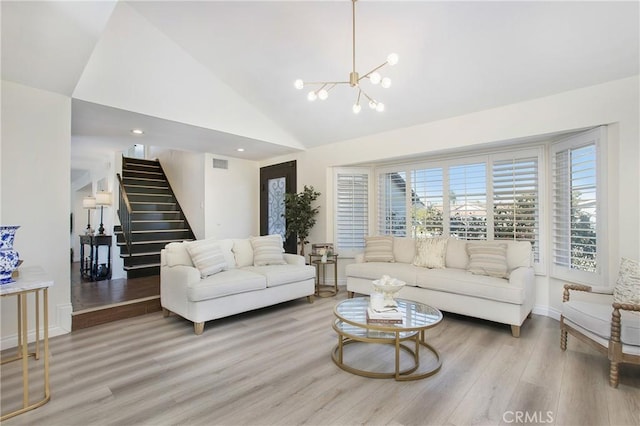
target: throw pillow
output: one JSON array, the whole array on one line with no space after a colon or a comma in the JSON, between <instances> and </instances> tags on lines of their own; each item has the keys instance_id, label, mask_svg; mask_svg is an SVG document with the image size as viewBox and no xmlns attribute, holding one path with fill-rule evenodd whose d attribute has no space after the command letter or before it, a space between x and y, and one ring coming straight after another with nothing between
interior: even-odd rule
<instances>
[{"instance_id":1,"label":"throw pillow","mask_svg":"<svg viewBox=\"0 0 640 426\"><path fill-rule=\"evenodd\" d=\"M393 253L393 237L389 236L374 236L370 237L365 237L365 245L364 262L393 262L395 261Z\"/></svg>"},{"instance_id":2,"label":"throw pillow","mask_svg":"<svg viewBox=\"0 0 640 426\"><path fill-rule=\"evenodd\" d=\"M445 268L445 257L447 248L448 238L434 237L436 238L421 238L416 240L416 254L413 260L413 265L421 267L432 268Z\"/></svg>"},{"instance_id":3,"label":"throw pillow","mask_svg":"<svg viewBox=\"0 0 640 426\"><path fill-rule=\"evenodd\" d=\"M217 241L213 240L199 240L188 244L187 249L194 265L200 272L202 279L217 273L220 272L228 266L221 248Z\"/></svg>"},{"instance_id":4,"label":"throw pillow","mask_svg":"<svg viewBox=\"0 0 640 426\"><path fill-rule=\"evenodd\" d=\"M246 239L234 239L233 244L232 251L234 255L236 266L240 268L254 265L253 264L253 251L251 242L248 238Z\"/></svg>"},{"instance_id":5,"label":"throw pillow","mask_svg":"<svg viewBox=\"0 0 640 426\"><path fill-rule=\"evenodd\" d=\"M286 264L283 255L283 244L281 235L275 234L271 235L257 237L253 237L250 239L253 250L254 257L253 262L253 266L280 265Z\"/></svg>"},{"instance_id":6,"label":"throw pillow","mask_svg":"<svg viewBox=\"0 0 640 426\"><path fill-rule=\"evenodd\" d=\"M625 258L621 258L620 267L617 281L613 292L614 302L621 303L640 304L640 264L636 261ZM635 313L640 315L638 312L633 312Z\"/></svg>"},{"instance_id":7,"label":"throw pillow","mask_svg":"<svg viewBox=\"0 0 640 426\"><path fill-rule=\"evenodd\" d=\"M490 242L479 243L467 243L467 249L470 259L467 270L474 274L480 275L484 275L501 278L508 278L507 259L506 261L507 244Z\"/></svg>"}]
</instances>

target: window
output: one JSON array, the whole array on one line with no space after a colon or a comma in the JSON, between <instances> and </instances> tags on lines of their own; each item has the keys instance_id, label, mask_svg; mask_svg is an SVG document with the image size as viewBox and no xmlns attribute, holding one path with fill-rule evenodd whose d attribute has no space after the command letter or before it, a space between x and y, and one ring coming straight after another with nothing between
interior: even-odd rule
<instances>
[{"instance_id":1,"label":"window","mask_svg":"<svg viewBox=\"0 0 640 426\"><path fill-rule=\"evenodd\" d=\"M540 262L540 246L539 239L540 233L538 184L539 180L538 171L538 157L511 159L493 162L492 178L493 190L493 215L494 239L509 239L525 241L531 241L534 259L536 263Z\"/></svg>"},{"instance_id":2,"label":"window","mask_svg":"<svg viewBox=\"0 0 640 426\"><path fill-rule=\"evenodd\" d=\"M600 259L604 250L604 241L597 236L602 235L602 213L598 208L599 189L604 186L604 175L599 169L599 144L604 138L604 130L600 128L569 138L552 146L553 176L552 258L552 274L557 277L594 284L600 282L599 277L603 275Z\"/></svg>"},{"instance_id":3,"label":"window","mask_svg":"<svg viewBox=\"0 0 640 426\"><path fill-rule=\"evenodd\" d=\"M538 269L542 270L540 231L541 227L540 184L542 147L535 147L464 158L452 158L439 160L429 163L383 169L378 172L378 233L399 236L409 235L413 237L451 236L467 240L511 240L528 241L532 243L535 261Z\"/></svg>"},{"instance_id":4,"label":"window","mask_svg":"<svg viewBox=\"0 0 640 426\"><path fill-rule=\"evenodd\" d=\"M406 235L407 202L406 197L407 189L406 176L406 172L391 172L379 174L379 192L380 196L378 206L378 230L381 235L392 235L401 237Z\"/></svg>"},{"instance_id":5,"label":"window","mask_svg":"<svg viewBox=\"0 0 640 426\"><path fill-rule=\"evenodd\" d=\"M368 197L369 175L368 171L343 169L336 172L336 227L336 237L335 235L336 248L340 254L347 255L351 252L360 250L364 248L364 237L368 235L368 222L369 218L368 201Z\"/></svg>"},{"instance_id":6,"label":"window","mask_svg":"<svg viewBox=\"0 0 640 426\"><path fill-rule=\"evenodd\" d=\"M428 168L430 169L411 170L411 177L412 194L411 207L412 229L412 237L430 237L443 235L443 219L444 209L443 186L443 168Z\"/></svg>"},{"instance_id":7,"label":"window","mask_svg":"<svg viewBox=\"0 0 640 426\"><path fill-rule=\"evenodd\" d=\"M487 234L486 163L477 163L453 166L449 167L449 185L448 189L450 214L450 235L465 240L487 240Z\"/></svg>"}]
</instances>

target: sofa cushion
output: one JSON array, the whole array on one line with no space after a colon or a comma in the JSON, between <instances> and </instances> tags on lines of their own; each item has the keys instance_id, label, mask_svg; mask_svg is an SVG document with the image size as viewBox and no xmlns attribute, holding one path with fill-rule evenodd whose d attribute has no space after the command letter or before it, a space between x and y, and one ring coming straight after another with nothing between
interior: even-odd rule
<instances>
[{"instance_id":1,"label":"sofa cushion","mask_svg":"<svg viewBox=\"0 0 640 426\"><path fill-rule=\"evenodd\" d=\"M424 268L414 266L410 264L402 263L378 262L366 262L362 263L354 263L346 265L346 276L364 279L373 280L380 279L383 275L387 275L405 282L410 286L415 286L417 273L419 270L423 270Z\"/></svg>"},{"instance_id":2,"label":"sofa cushion","mask_svg":"<svg viewBox=\"0 0 640 426\"><path fill-rule=\"evenodd\" d=\"M430 268L445 268L445 257L448 239L436 237L434 238L421 238L416 240L416 254L412 263L416 266Z\"/></svg>"},{"instance_id":3,"label":"sofa cushion","mask_svg":"<svg viewBox=\"0 0 640 426\"><path fill-rule=\"evenodd\" d=\"M610 339L611 327L612 305L603 303L595 303L576 300L571 300L562 304L562 315L568 320L576 324L580 324L583 328L605 339ZM621 342L628 345L640 346L640 316L634 315L628 311L621 311Z\"/></svg>"},{"instance_id":4,"label":"sofa cushion","mask_svg":"<svg viewBox=\"0 0 640 426\"><path fill-rule=\"evenodd\" d=\"M615 286L613 292L614 301L618 303L640 304L640 266L638 262L626 258L622 258L620 264L618 278Z\"/></svg>"},{"instance_id":5,"label":"sofa cushion","mask_svg":"<svg viewBox=\"0 0 640 426\"><path fill-rule=\"evenodd\" d=\"M167 266L171 267L181 265L194 267L191 257L187 249L187 242L173 242L168 244L164 247L165 253L165 259L167 263Z\"/></svg>"},{"instance_id":6,"label":"sofa cushion","mask_svg":"<svg viewBox=\"0 0 640 426\"><path fill-rule=\"evenodd\" d=\"M232 251L234 255L236 266L240 268L253 265L253 251L251 243L249 239L234 239L233 244Z\"/></svg>"},{"instance_id":7,"label":"sofa cushion","mask_svg":"<svg viewBox=\"0 0 640 426\"><path fill-rule=\"evenodd\" d=\"M455 238L450 238L447 244L447 248L446 252L445 263L447 268L467 269L469 258L466 248L467 240L459 240Z\"/></svg>"},{"instance_id":8,"label":"sofa cushion","mask_svg":"<svg viewBox=\"0 0 640 426\"><path fill-rule=\"evenodd\" d=\"M202 278L218 273L227 267L227 263L219 243L214 240L200 240L188 244L187 249L195 266L200 272Z\"/></svg>"},{"instance_id":9,"label":"sofa cushion","mask_svg":"<svg viewBox=\"0 0 640 426\"><path fill-rule=\"evenodd\" d=\"M257 237L251 237L250 239L253 251L253 266L278 265L282 265L286 264L283 255L284 251L282 238L280 234L274 234L272 235L268 235Z\"/></svg>"},{"instance_id":10,"label":"sofa cushion","mask_svg":"<svg viewBox=\"0 0 640 426\"><path fill-rule=\"evenodd\" d=\"M370 237L365 237L365 243L364 262L394 262L393 245L393 236L372 236Z\"/></svg>"},{"instance_id":11,"label":"sofa cushion","mask_svg":"<svg viewBox=\"0 0 640 426\"><path fill-rule=\"evenodd\" d=\"M250 266L242 269L250 272L264 276L266 279L266 287L274 287L315 278L315 268L307 265L292 265L288 264L285 265Z\"/></svg>"},{"instance_id":12,"label":"sofa cushion","mask_svg":"<svg viewBox=\"0 0 640 426\"><path fill-rule=\"evenodd\" d=\"M512 285L506 279L480 275L475 275L468 271L453 268L439 269L431 269L419 268L416 279L418 287L481 298L516 304L523 304L526 296L524 288Z\"/></svg>"},{"instance_id":13,"label":"sofa cushion","mask_svg":"<svg viewBox=\"0 0 640 426\"><path fill-rule=\"evenodd\" d=\"M227 296L233 294L260 290L266 288L266 281L265 276L244 270L236 268L212 275L197 282L190 284L187 290L187 296L189 300L194 302Z\"/></svg>"},{"instance_id":14,"label":"sofa cushion","mask_svg":"<svg viewBox=\"0 0 640 426\"><path fill-rule=\"evenodd\" d=\"M508 271L510 272L514 269L521 267L532 267L532 246L530 242L526 241L507 241L499 240L498 243L507 243L507 261Z\"/></svg>"},{"instance_id":15,"label":"sofa cushion","mask_svg":"<svg viewBox=\"0 0 640 426\"><path fill-rule=\"evenodd\" d=\"M393 257L396 262L411 264L415 256L416 246L416 242L413 238L405 237L393 237Z\"/></svg>"},{"instance_id":16,"label":"sofa cushion","mask_svg":"<svg viewBox=\"0 0 640 426\"><path fill-rule=\"evenodd\" d=\"M481 275L486 275L499 278L503 278L507 277L508 271L506 255L507 255L507 244L494 242L470 242L466 244L470 260L467 269L474 274Z\"/></svg>"}]
</instances>

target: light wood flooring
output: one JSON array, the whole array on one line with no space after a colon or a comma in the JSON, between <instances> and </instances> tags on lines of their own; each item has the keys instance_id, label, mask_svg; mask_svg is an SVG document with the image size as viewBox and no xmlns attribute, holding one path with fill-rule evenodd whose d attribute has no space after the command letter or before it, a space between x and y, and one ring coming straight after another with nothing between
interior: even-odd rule
<instances>
[{"instance_id":1,"label":"light wood flooring","mask_svg":"<svg viewBox=\"0 0 640 426\"><path fill-rule=\"evenodd\" d=\"M302 425L467 425L532 424L577 425L640 425L640 367L622 365L619 389L608 387L608 363L604 357L569 336L568 351L561 352L558 321L535 315L524 323L520 339L512 337L508 326L446 314L443 322L426 334L430 343L440 351L443 363L441 371L428 379L412 382L364 378L341 370L331 361L330 352L338 340L331 326L335 301L346 297L344 289L335 297L315 300L312 305L302 299L268 308L207 323L201 336L194 335L192 324L174 315L166 318L158 312L77 331L51 339L51 401L40 408L5 421L2 426L27 425ZM21 396L19 364L2 365L1 407L3 414L19 404ZM376 365L388 357L388 350L367 345L357 355L361 364ZM35 369L32 394L41 389L41 361L33 361Z\"/></svg>"}]
</instances>

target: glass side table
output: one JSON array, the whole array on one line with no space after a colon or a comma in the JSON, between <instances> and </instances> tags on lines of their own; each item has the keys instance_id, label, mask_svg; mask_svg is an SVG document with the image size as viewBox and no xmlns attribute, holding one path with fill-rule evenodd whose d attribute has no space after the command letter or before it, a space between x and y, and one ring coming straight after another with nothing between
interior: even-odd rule
<instances>
[{"instance_id":1,"label":"glass side table","mask_svg":"<svg viewBox=\"0 0 640 426\"><path fill-rule=\"evenodd\" d=\"M338 260L338 254L336 253L330 255L326 255L326 261L322 262L323 255L317 254L309 254L309 263L316 267L315 294L318 297L330 297L335 296L338 292L338 272L337 268ZM333 284L326 284L326 268L328 264L333 266L334 277Z\"/></svg>"}]
</instances>

